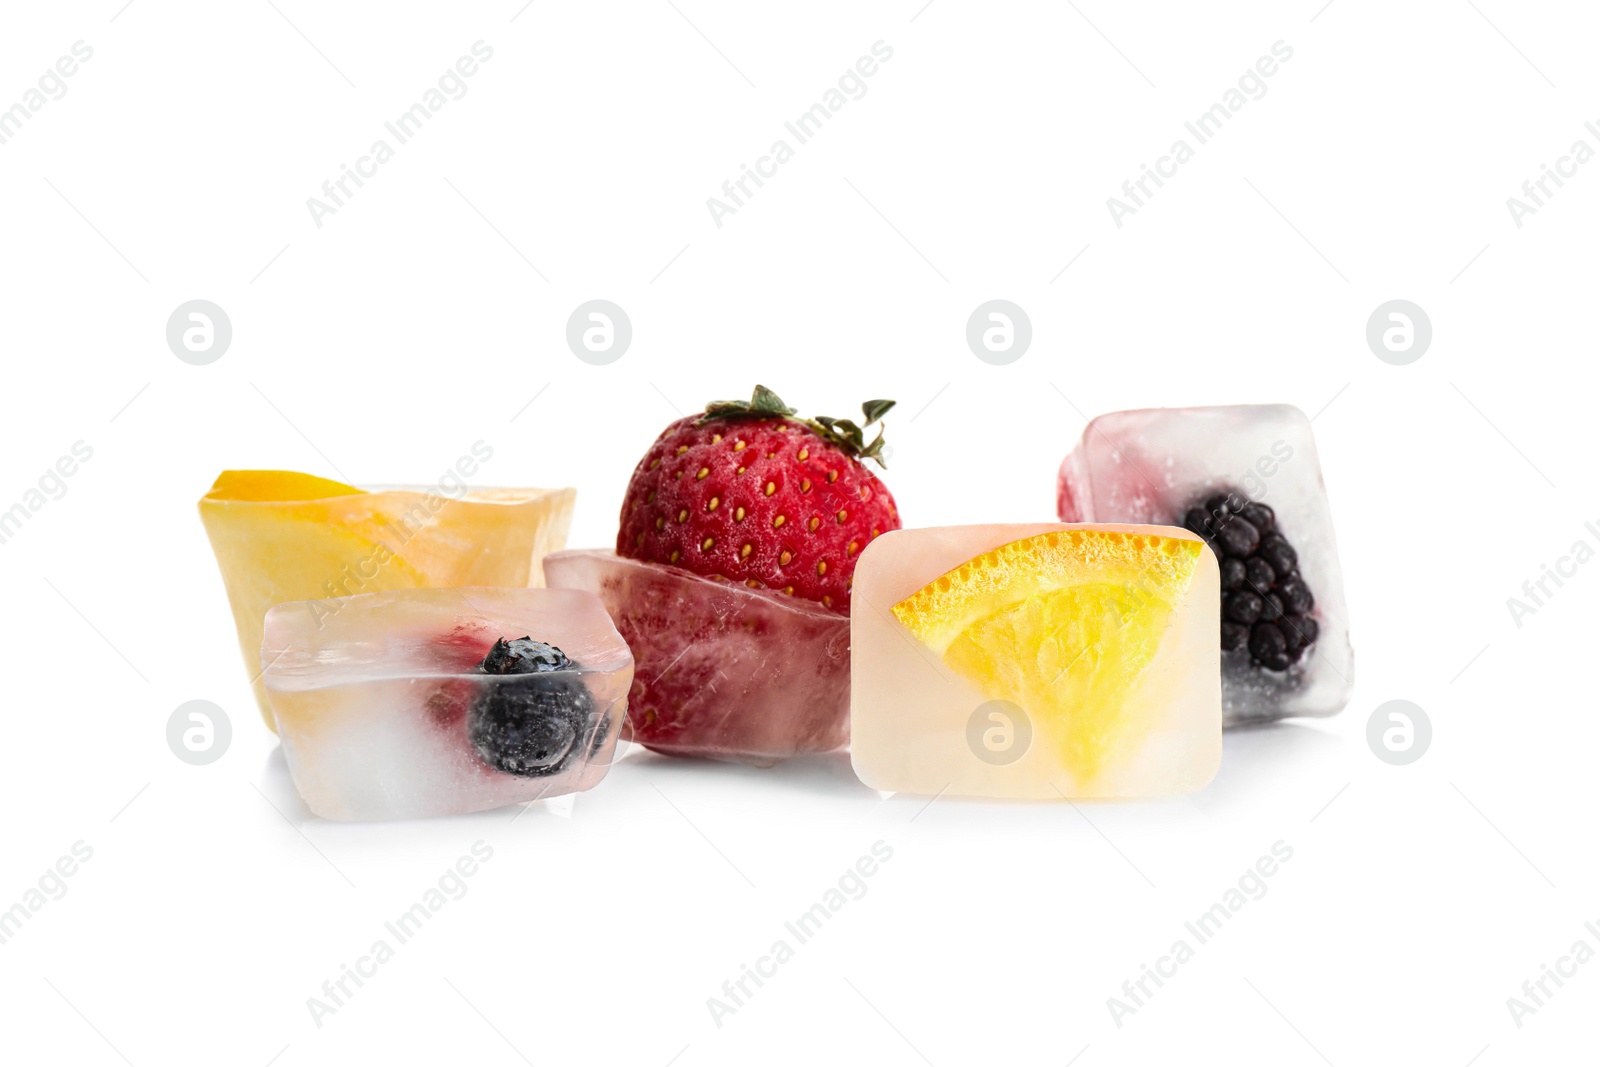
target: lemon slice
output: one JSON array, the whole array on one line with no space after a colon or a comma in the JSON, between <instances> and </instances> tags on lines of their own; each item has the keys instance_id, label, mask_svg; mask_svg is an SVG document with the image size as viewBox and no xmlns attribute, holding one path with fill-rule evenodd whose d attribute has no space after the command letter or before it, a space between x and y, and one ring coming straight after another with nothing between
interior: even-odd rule
<instances>
[{"instance_id":1,"label":"lemon slice","mask_svg":"<svg viewBox=\"0 0 1600 1067\"><path fill-rule=\"evenodd\" d=\"M544 553L564 547L574 494L572 490L487 490L446 496L440 491L408 490L367 491L316 476L286 471L225 471L198 504L227 589L241 648L265 720L274 725L261 676L260 651L265 613L276 604L417 587L542 585L540 566Z\"/></svg>"},{"instance_id":2,"label":"lemon slice","mask_svg":"<svg viewBox=\"0 0 1600 1067\"><path fill-rule=\"evenodd\" d=\"M1056 531L1011 542L967 561L893 606L892 613L954 672L974 684L988 698L1014 702L1057 744L1062 762L1080 784L1091 781L1126 745L1147 733L1154 701L1138 699L1138 689L1189 586L1204 546L1196 539L1098 529Z\"/></svg>"}]
</instances>

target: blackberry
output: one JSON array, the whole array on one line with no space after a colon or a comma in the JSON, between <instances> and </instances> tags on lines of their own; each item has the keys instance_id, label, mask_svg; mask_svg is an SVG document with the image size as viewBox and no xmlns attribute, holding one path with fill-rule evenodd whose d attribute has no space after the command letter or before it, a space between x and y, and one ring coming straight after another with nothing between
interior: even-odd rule
<instances>
[{"instance_id":1,"label":"blackberry","mask_svg":"<svg viewBox=\"0 0 1600 1067\"><path fill-rule=\"evenodd\" d=\"M1288 643L1281 628L1271 623L1261 622L1252 629L1249 644L1249 650L1253 660L1261 665L1273 670L1286 670L1292 661L1288 654Z\"/></svg>"},{"instance_id":2,"label":"blackberry","mask_svg":"<svg viewBox=\"0 0 1600 1067\"><path fill-rule=\"evenodd\" d=\"M1221 644L1224 651L1231 651L1246 647L1250 634L1250 628L1242 624L1225 620L1221 625Z\"/></svg>"},{"instance_id":3,"label":"blackberry","mask_svg":"<svg viewBox=\"0 0 1600 1067\"><path fill-rule=\"evenodd\" d=\"M1285 671L1302 659L1319 634L1319 626L1312 614L1315 598L1298 570L1298 555L1277 524L1276 514L1269 505L1249 500L1235 489L1225 488L1212 491L1185 510L1180 524L1209 543L1219 560L1222 595L1221 648L1226 652L1245 652L1254 666L1271 671Z\"/></svg>"},{"instance_id":4,"label":"blackberry","mask_svg":"<svg viewBox=\"0 0 1600 1067\"><path fill-rule=\"evenodd\" d=\"M1276 624L1283 630L1290 649L1303 648L1313 643L1319 634L1319 627L1315 619L1310 616L1287 614Z\"/></svg>"},{"instance_id":5,"label":"blackberry","mask_svg":"<svg viewBox=\"0 0 1600 1067\"><path fill-rule=\"evenodd\" d=\"M1245 499L1235 491L1230 490L1210 496L1205 500L1203 505L1206 511L1226 521L1229 515L1238 513L1246 506Z\"/></svg>"},{"instance_id":6,"label":"blackberry","mask_svg":"<svg viewBox=\"0 0 1600 1067\"><path fill-rule=\"evenodd\" d=\"M1263 536L1276 532L1275 513L1268 505L1253 502L1245 505L1239 513L1261 532Z\"/></svg>"},{"instance_id":7,"label":"blackberry","mask_svg":"<svg viewBox=\"0 0 1600 1067\"><path fill-rule=\"evenodd\" d=\"M1260 534L1256 527L1243 518L1233 517L1218 527L1215 537L1215 543L1227 556L1248 560L1256 551L1260 543Z\"/></svg>"},{"instance_id":8,"label":"blackberry","mask_svg":"<svg viewBox=\"0 0 1600 1067\"><path fill-rule=\"evenodd\" d=\"M576 758L585 757L581 744L595 710L594 700L575 663L557 647L526 637L510 641L498 640L477 669L493 679L484 681L468 712L468 737L481 759L501 772L524 777L541 777L561 773Z\"/></svg>"},{"instance_id":9,"label":"blackberry","mask_svg":"<svg viewBox=\"0 0 1600 1067\"><path fill-rule=\"evenodd\" d=\"M1313 605L1313 598L1309 589L1297 575L1292 575L1281 584L1279 591L1287 610L1296 614L1305 614Z\"/></svg>"},{"instance_id":10,"label":"blackberry","mask_svg":"<svg viewBox=\"0 0 1600 1067\"><path fill-rule=\"evenodd\" d=\"M1223 602L1223 611L1226 618L1241 624L1248 625L1255 623L1261 616L1263 608L1262 598L1247 589L1229 595Z\"/></svg>"},{"instance_id":11,"label":"blackberry","mask_svg":"<svg viewBox=\"0 0 1600 1067\"><path fill-rule=\"evenodd\" d=\"M1259 545L1258 554L1271 565L1278 574L1287 575L1297 568L1297 554L1285 539L1280 535L1269 537Z\"/></svg>"}]
</instances>

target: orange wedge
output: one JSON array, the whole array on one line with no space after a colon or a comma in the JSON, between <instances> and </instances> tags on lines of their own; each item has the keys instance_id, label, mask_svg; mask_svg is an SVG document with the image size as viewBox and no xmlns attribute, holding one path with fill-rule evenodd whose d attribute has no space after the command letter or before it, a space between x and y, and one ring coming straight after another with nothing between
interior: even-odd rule
<instances>
[{"instance_id":1,"label":"orange wedge","mask_svg":"<svg viewBox=\"0 0 1600 1067\"><path fill-rule=\"evenodd\" d=\"M987 698L1014 701L1055 741L1063 764L1081 784L1091 782L1125 744L1144 736L1153 702L1130 699L1158 651L1177 607L1185 596L1204 548L1199 540L1111 530L1061 530L1011 542L967 561L893 606L893 614L952 671L974 684Z\"/></svg>"}]
</instances>

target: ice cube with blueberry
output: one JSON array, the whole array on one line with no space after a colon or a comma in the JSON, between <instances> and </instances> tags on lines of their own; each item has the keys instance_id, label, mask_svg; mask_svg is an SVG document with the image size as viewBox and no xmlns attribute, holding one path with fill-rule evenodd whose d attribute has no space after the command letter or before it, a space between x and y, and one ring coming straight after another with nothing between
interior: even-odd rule
<instances>
[{"instance_id":1,"label":"ice cube with blueberry","mask_svg":"<svg viewBox=\"0 0 1600 1067\"><path fill-rule=\"evenodd\" d=\"M1291 405L1233 405L1115 412L1094 418L1061 466L1058 481L1058 514L1064 522L1150 523L1185 527L1207 540L1219 560L1222 585L1221 649L1224 721L1231 724L1334 714L1348 702L1354 675L1343 582L1332 519L1310 420Z\"/></svg>"},{"instance_id":2,"label":"ice cube with blueberry","mask_svg":"<svg viewBox=\"0 0 1600 1067\"><path fill-rule=\"evenodd\" d=\"M625 716L634 658L597 598L576 590L472 587L391 591L277 605L267 613L262 653L265 685L291 777L312 812L327 819L358 821L459 814L587 790L606 776Z\"/></svg>"}]
</instances>

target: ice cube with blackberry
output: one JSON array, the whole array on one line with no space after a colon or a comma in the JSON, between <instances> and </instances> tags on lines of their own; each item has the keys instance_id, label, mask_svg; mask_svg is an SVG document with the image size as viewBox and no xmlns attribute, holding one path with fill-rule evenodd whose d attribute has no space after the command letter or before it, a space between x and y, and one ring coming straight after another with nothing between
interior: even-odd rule
<instances>
[{"instance_id":1,"label":"ice cube with blackberry","mask_svg":"<svg viewBox=\"0 0 1600 1067\"><path fill-rule=\"evenodd\" d=\"M1185 527L1205 539L1218 557L1223 593L1221 627L1224 721L1229 724L1275 720L1289 716L1334 714L1348 702L1354 675L1342 576L1331 514L1310 421L1300 410L1286 404L1117 411L1092 420L1061 468L1057 484L1058 514L1066 522L1154 523Z\"/></svg>"}]
</instances>

